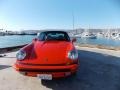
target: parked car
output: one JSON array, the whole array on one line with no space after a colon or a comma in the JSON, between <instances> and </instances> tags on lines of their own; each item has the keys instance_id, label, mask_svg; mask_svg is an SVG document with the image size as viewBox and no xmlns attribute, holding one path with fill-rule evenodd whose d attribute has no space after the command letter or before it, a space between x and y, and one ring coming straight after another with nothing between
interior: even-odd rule
<instances>
[{"instance_id":1,"label":"parked car","mask_svg":"<svg viewBox=\"0 0 120 90\"><path fill-rule=\"evenodd\" d=\"M29 76L33 76L41 78L39 79L44 79L51 80L54 78L66 77L76 73L76 72L78 68L78 54L77 50L76 50L73 42L74 42L77 40L75 39L70 40L70 38L66 32L62 31L44 31L39 34L38 34L37 38L34 39L31 43L19 50L17 54L16 53L16 58L17 58L16 62L14 65L15 70L19 72L24 75Z\"/></svg>"}]
</instances>

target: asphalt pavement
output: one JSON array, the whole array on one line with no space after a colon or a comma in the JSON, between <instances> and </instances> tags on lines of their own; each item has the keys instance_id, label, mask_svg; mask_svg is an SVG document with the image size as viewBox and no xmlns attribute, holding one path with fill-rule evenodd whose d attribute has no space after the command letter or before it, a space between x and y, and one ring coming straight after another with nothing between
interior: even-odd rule
<instances>
[{"instance_id":1,"label":"asphalt pavement","mask_svg":"<svg viewBox=\"0 0 120 90\"><path fill-rule=\"evenodd\" d=\"M79 69L76 75L61 79L57 79L49 81L41 80L35 77L30 77L24 76L15 71L12 67L12 66L15 61L15 56L16 52L14 52L6 53L6 56L2 57L0 57L0 90L120 90L120 57L110 55L109 52L109 51L105 53L99 52L93 50L90 51L82 49L78 49L79 54L79 58L80 62Z\"/></svg>"}]
</instances>

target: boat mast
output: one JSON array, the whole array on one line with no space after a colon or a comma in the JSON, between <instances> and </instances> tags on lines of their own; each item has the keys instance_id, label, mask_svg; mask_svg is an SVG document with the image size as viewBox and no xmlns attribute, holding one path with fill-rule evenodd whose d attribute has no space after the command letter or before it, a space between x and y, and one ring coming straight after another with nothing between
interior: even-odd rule
<instances>
[{"instance_id":1,"label":"boat mast","mask_svg":"<svg viewBox=\"0 0 120 90\"><path fill-rule=\"evenodd\" d=\"M72 20L73 30L74 32L74 12L72 12Z\"/></svg>"}]
</instances>

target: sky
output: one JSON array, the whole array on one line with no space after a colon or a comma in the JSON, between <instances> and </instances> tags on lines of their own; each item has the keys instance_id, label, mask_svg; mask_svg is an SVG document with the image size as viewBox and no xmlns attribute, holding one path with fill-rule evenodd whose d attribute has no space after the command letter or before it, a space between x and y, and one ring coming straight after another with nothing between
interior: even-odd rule
<instances>
[{"instance_id":1,"label":"sky","mask_svg":"<svg viewBox=\"0 0 120 90\"><path fill-rule=\"evenodd\" d=\"M74 28L119 28L120 26L120 0L0 0L0 28L1 28L9 30L26 30L30 29L34 30L47 29L73 29L73 15L74 17Z\"/></svg>"}]
</instances>

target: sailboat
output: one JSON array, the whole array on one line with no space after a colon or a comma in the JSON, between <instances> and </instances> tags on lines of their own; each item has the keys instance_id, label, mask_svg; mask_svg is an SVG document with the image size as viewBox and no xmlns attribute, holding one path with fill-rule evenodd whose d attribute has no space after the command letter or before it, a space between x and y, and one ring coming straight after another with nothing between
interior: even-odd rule
<instances>
[{"instance_id":1,"label":"sailboat","mask_svg":"<svg viewBox=\"0 0 120 90\"><path fill-rule=\"evenodd\" d=\"M84 30L86 31L81 34L81 38L85 38L92 39L96 39L98 37L94 34L87 31L89 30Z\"/></svg>"},{"instance_id":2,"label":"sailboat","mask_svg":"<svg viewBox=\"0 0 120 90\"><path fill-rule=\"evenodd\" d=\"M112 37L111 35L112 39L116 40L120 40L120 33L119 33L116 32L112 33Z\"/></svg>"},{"instance_id":3,"label":"sailboat","mask_svg":"<svg viewBox=\"0 0 120 90\"><path fill-rule=\"evenodd\" d=\"M0 32L0 36L4 36L6 34L4 32Z\"/></svg>"}]
</instances>

